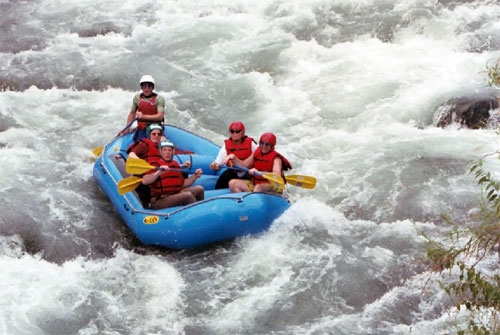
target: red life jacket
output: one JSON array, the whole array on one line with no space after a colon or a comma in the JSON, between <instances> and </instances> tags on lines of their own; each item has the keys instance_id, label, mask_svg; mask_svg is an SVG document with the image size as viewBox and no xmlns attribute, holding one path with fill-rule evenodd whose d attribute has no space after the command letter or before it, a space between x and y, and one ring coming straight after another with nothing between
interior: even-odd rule
<instances>
[{"instance_id":1,"label":"red life jacket","mask_svg":"<svg viewBox=\"0 0 500 335\"><path fill-rule=\"evenodd\" d=\"M224 141L225 143L225 147L227 154L229 154L234 153L236 157L240 159L240 160L244 160L249 157L252 153L252 146L253 138L245 136L241 144L236 144L230 139L229 138Z\"/></svg>"},{"instance_id":2,"label":"red life jacket","mask_svg":"<svg viewBox=\"0 0 500 335\"><path fill-rule=\"evenodd\" d=\"M275 158L278 157L282 160L282 172L287 170L292 169L290 162L281 154L274 150L266 154L263 154L260 147L256 149L256 150L253 156L254 160L254 165L253 167L260 171L265 172L272 172ZM253 177L253 183L256 184L269 183L269 181L262 177L255 175ZM284 176L283 172L282 174L283 178Z\"/></svg>"},{"instance_id":3,"label":"red life jacket","mask_svg":"<svg viewBox=\"0 0 500 335\"><path fill-rule=\"evenodd\" d=\"M145 100L145 96L141 93L138 107L138 111L139 111L146 115L153 115L157 114L157 107L155 103L156 98L157 94L155 93L154 92L150 100ZM138 124L137 129L140 130L145 130L147 127L151 122L142 121L138 121Z\"/></svg>"},{"instance_id":4,"label":"red life jacket","mask_svg":"<svg viewBox=\"0 0 500 335\"><path fill-rule=\"evenodd\" d=\"M133 143L127 148L126 152L129 153L133 151L136 153L138 157L147 161L150 162L160 158L160 156L158 148L158 144L146 138L140 140ZM144 155L144 147L148 148L147 149ZM139 152L133 150L137 147ZM142 146L140 150L138 146Z\"/></svg>"},{"instance_id":5,"label":"red life jacket","mask_svg":"<svg viewBox=\"0 0 500 335\"><path fill-rule=\"evenodd\" d=\"M155 197L163 195L172 195L180 192L184 183L184 177L180 171L169 171L167 172L163 172L157 180L153 183L150 186L151 197ZM168 162L160 158L152 161L150 163L155 166L158 167L163 165L167 165L171 168L180 169L180 165L176 161L172 160ZM146 174L154 173L156 171L151 171Z\"/></svg>"}]
</instances>

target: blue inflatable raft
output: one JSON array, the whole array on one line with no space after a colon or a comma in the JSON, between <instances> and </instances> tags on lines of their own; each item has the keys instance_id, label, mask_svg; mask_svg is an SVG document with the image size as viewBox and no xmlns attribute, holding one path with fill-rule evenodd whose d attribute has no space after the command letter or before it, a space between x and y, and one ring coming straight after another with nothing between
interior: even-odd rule
<instances>
[{"instance_id":1,"label":"blue inflatable raft","mask_svg":"<svg viewBox=\"0 0 500 335\"><path fill-rule=\"evenodd\" d=\"M192 165L188 172L193 172L198 168L203 169L203 176L198 179L195 184L205 186L205 200L187 206L153 210L144 207L138 193L134 191L120 195L118 191L118 182L122 179L130 176L126 171L126 150L133 141L132 133L114 139L104 147L93 168L93 176L95 180L130 229L144 245L156 245L172 249L194 248L225 240L262 232L269 228L273 221L290 207L290 203L285 196L254 192L232 193L227 189L213 190L220 172L216 175L208 166L215 159L220 147L209 140L175 126L165 125L165 133L168 139L184 152L193 152L189 154L177 154L175 158L179 163L190 161Z\"/></svg>"}]
</instances>

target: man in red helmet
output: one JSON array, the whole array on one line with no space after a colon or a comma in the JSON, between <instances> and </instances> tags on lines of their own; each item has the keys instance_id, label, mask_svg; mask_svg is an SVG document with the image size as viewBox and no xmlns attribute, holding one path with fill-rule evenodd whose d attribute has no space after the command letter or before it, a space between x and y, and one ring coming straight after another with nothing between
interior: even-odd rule
<instances>
[{"instance_id":1,"label":"man in red helmet","mask_svg":"<svg viewBox=\"0 0 500 335\"><path fill-rule=\"evenodd\" d=\"M221 165L228 163L228 156L232 154L242 161L243 161L252 155L258 147L254 139L245 135L245 127L243 123L239 121L235 121L230 124L229 129L229 137L224 142L224 146L222 146L214 162L210 163L210 169L217 171L221 170ZM237 171L230 169L226 169L219 177L214 189L229 188L229 181L236 178L250 180L251 176L247 172Z\"/></svg>"},{"instance_id":2,"label":"man in red helmet","mask_svg":"<svg viewBox=\"0 0 500 335\"><path fill-rule=\"evenodd\" d=\"M263 133L259 140L259 146L255 152L246 160L242 161L232 154L228 155L228 159L233 160L239 165L245 166L250 168L249 173L252 176L251 181L240 179L233 179L229 182L229 186L232 192L246 192L250 191L259 192L274 192L272 186L266 178L262 177L262 174L267 173L273 173L284 177L284 171L291 169L292 167L289 161L282 155L275 150L276 140L276 136L272 133Z\"/></svg>"}]
</instances>

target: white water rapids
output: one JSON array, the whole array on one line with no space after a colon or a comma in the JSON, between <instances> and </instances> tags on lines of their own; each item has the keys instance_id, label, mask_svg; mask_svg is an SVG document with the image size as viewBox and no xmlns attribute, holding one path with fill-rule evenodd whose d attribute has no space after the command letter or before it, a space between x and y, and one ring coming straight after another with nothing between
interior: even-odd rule
<instances>
[{"instance_id":1,"label":"white water rapids","mask_svg":"<svg viewBox=\"0 0 500 335\"><path fill-rule=\"evenodd\" d=\"M435 109L449 99L487 90L486 63L500 57L500 6L496 1L358 0L157 1L37 0L28 1L0 0L0 288L0 334L378 334L436 334L455 329L454 307L421 262L426 252L424 235L439 236L450 228L440 219L443 213L464 224L470 210L479 205L480 190L469 172L467 163L500 148L500 141L494 129L470 130L453 126L443 129L432 126ZM269 130L278 136L277 150L289 157L296 174L314 175L319 180L314 190L290 188L293 206L265 232L197 250L175 252L140 246L92 179L91 149L104 145L123 127L141 74L154 75L157 91L168 99L167 121L223 144L229 122L241 119L253 138ZM492 173L500 173L496 158L485 162Z\"/></svg>"}]
</instances>

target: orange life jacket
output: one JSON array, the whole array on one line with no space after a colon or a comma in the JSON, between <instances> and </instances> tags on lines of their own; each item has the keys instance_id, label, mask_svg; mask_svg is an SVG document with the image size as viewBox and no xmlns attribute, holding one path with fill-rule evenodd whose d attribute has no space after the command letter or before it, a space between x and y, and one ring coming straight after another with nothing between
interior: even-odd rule
<instances>
[{"instance_id":1,"label":"orange life jacket","mask_svg":"<svg viewBox=\"0 0 500 335\"><path fill-rule=\"evenodd\" d=\"M253 167L260 171L265 172L272 172L275 158L278 157L282 160L282 172L287 170L292 169L290 162L281 154L274 150L269 152L270 153L263 154L260 147L256 149L256 150L253 156L254 160L254 165ZM256 175L254 175L252 180L254 184L270 183L267 179ZM281 176L284 176L283 172Z\"/></svg>"},{"instance_id":2,"label":"orange life jacket","mask_svg":"<svg viewBox=\"0 0 500 335\"><path fill-rule=\"evenodd\" d=\"M146 115L153 115L157 114L157 107L155 103L157 94L153 92L153 95L150 100L145 100L145 96L141 93L140 97L140 101L138 107L138 111L139 111ZM138 120L138 124L137 129L140 130L145 130L147 127L151 122L143 121Z\"/></svg>"},{"instance_id":3,"label":"orange life jacket","mask_svg":"<svg viewBox=\"0 0 500 335\"><path fill-rule=\"evenodd\" d=\"M242 143L238 144L236 144L230 139L229 138L224 141L225 143L225 147L227 154L235 153L234 154L235 156L241 160L244 160L249 157L252 153L252 146L253 138L246 136L243 139Z\"/></svg>"},{"instance_id":4,"label":"orange life jacket","mask_svg":"<svg viewBox=\"0 0 500 335\"><path fill-rule=\"evenodd\" d=\"M155 182L150 185L151 197L155 197L163 195L172 195L180 192L184 183L184 177L180 171L168 171L161 174ZM161 166L166 165L174 169L180 169L180 165L176 161L172 160L168 162L160 158L150 162L152 165L157 167ZM146 174L154 173L156 171L151 171Z\"/></svg>"},{"instance_id":5,"label":"orange life jacket","mask_svg":"<svg viewBox=\"0 0 500 335\"><path fill-rule=\"evenodd\" d=\"M158 148L158 144L146 138L144 138L140 140L133 143L127 148L126 152L129 153L133 151L137 154L138 157L147 161L147 162L151 162L161 157L160 156ZM147 150L145 154L144 155L144 150L140 150L139 154L136 150L135 152L134 149L139 147L140 145L141 147L146 146Z\"/></svg>"}]
</instances>

